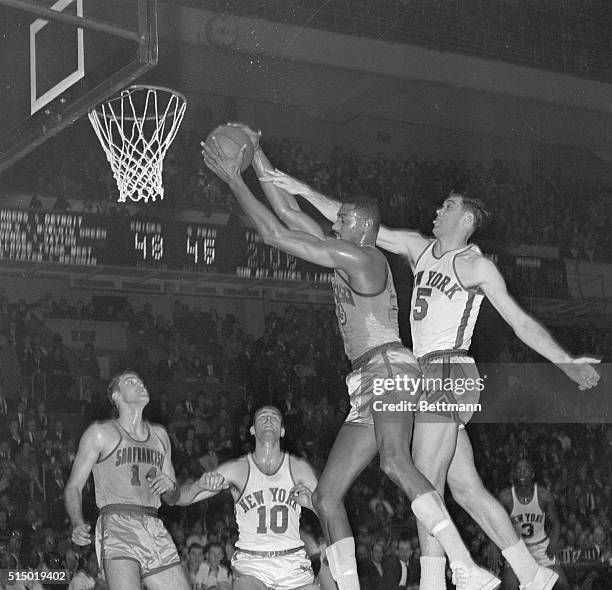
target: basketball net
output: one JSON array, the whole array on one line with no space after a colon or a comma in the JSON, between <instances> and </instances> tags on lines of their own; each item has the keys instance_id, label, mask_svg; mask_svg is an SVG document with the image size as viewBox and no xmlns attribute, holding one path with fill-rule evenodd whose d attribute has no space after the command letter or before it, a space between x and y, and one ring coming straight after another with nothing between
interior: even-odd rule
<instances>
[{"instance_id":1,"label":"basketball net","mask_svg":"<svg viewBox=\"0 0 612 590\"><path fill-rule=\"evenodd\" d=\"M151 86L131 86L121 92L119 96L110 99L89 113L89 119L108 159L119 191L119 202L125 202L128 198L134 201L163 199L164 191L162 181L163 161L167 150L175 137L185 112L186 100L181 94L166 88Z\"/></svg>"}]
</instances>

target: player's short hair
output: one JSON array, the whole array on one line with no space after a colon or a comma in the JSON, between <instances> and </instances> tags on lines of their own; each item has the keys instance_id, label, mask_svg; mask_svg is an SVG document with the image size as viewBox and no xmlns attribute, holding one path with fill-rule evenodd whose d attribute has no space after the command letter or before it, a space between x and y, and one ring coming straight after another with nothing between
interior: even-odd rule
<instances>
[{"instance_id":1,"label":"player's short hair","mask_svg":"<svg viewBox=\"0 0 612 590\"><path fill-rule=\"evenodd\" d=\"M276 406L271 404L266 404L256 408L253 413L252 424L254 424L258 414L265 409L272 409L276 411L279 415L281 420L281 426L284 426L284 418L283 414L280 409Z\"/></svg>"},{"instance_id":2,"label":"player's short hair","mask_svg":"<svg viewBox=\"0 0 612 590\"><path fill-rule=\"evenodd\" d=\"M139 373L129 369L123 371L114 375L111 379L108 386L107 391L108 398L111 404L115 408L117 408L117 404L115 402L113 398L113 394L119 390L119 385L120 381L124 376L129 374L134 375L140 378Z\"/></svg>"},{"instance_id":3,"label":"player's short hair","mask_svg":"<svg viewBox=\"0 0 612 590\"><path fill-rule=\"evenodd\" d=\"M203 551L203 546L200 544L196 542L195 542L191 544L190 544L188 549L188 553L190 553L192 549L199 549Z\"/></svg>"},{"instance_id":4,"label":"player's short hair","mask_svg":"<svg viewBox=\"0 0 612 590\"><path fill-rule=\"evenodd\" d=\"M363 220L372 220L372 227L377 234L381 223L380 209L376 201L366 196L360 195L348 200L344 203L352 206L356 214Z\"/></svg>"},{"instance_id":5,"label":"player's short hair","mask_svg":"<svg viewBox=\"0 0 612 590\"><path fill-rule=\"evenodd\" d=\"M461 202L464 209L472 214L474 219L473 226L473 230L476 231L486 226L491 221L491 216L484 203L484 202L477 198L471 197L464 193L451 191L450 196L457 196L461 197Z\"/></svg>"}]
</instances>

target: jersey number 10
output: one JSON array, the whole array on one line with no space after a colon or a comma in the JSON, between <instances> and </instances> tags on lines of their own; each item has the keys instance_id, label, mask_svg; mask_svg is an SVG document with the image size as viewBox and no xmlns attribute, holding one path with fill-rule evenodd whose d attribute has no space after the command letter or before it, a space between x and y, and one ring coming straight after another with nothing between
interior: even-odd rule
<instances>
[{"instance_id":1,"label":"jersey number 10","mask_svg":"<svg viewBox=\"0 0 612 590\"><path fill-rule=\"evenodd\" d=\"M257 530L256 529L257 534L266 534L268 531L268 524L271 531L276 534L285 533L288 527L288 507L285 505L274 505L269 511L269 516L267 513L267 506L262 506L258 507L257 512L259 520ZM280 524L279 521L279 514L280 516Z\"/></svg>"}]
</instances>

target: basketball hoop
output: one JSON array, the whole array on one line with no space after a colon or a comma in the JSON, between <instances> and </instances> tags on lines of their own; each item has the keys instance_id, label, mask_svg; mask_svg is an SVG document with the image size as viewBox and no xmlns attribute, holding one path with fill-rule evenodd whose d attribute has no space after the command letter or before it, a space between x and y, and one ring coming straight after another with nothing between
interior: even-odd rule
<instances>
[{"instance_id":1,"label":"basketball hoop","mask_svg":"<svg viewBox=\"0 0 612 590\"><path fill-rule=\"evenodd\" d=\"M89 119L109 161L119 192L118 202L124 202L129 198L134 201L162 199L164 192L162 181L163 160L167 150L175 137L185 112L186 98L181 94L165 87L136 85L123 90L119 96L114 97L103 103L89 113Z\"/></svg>"}]
</instances>

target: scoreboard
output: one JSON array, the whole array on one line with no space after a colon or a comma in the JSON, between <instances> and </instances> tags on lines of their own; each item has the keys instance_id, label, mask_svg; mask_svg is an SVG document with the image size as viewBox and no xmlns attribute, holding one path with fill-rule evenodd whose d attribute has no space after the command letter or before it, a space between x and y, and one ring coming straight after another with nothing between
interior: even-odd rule
<instances>
[{"instance_id":1,"label":"scoreboard","mask_svg":"<svg viewBox=\"0 0 612 590\"><path fill-rule=\"evenodd\" d=\"M143 268L228 273L241 276L292 280L329 281L329 270L293 257L263 243L256 231L238 226L131 217L119 214L109 215L31 210L0 209L0 260L24 261L86 266L122 266Z\"/></svg>"}]
</instances>

